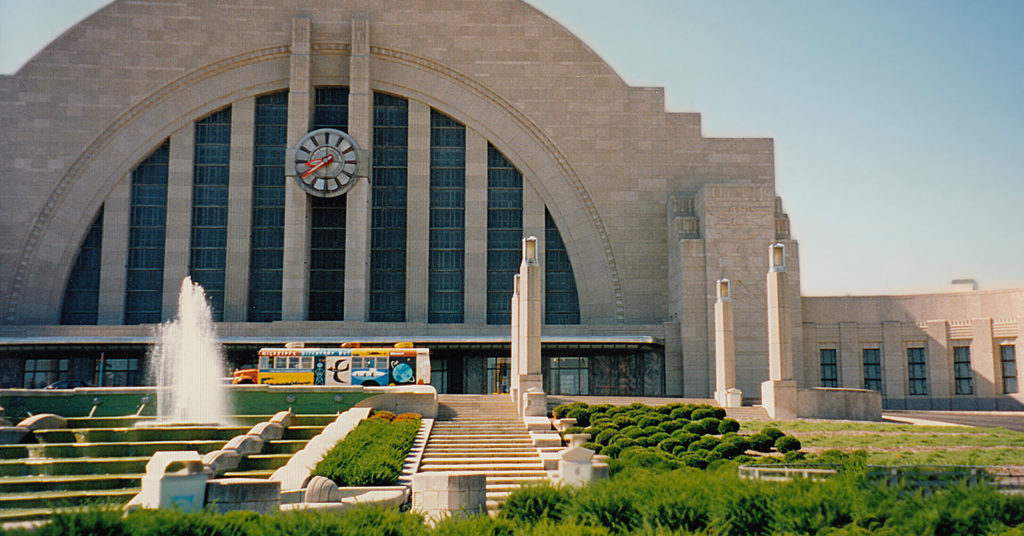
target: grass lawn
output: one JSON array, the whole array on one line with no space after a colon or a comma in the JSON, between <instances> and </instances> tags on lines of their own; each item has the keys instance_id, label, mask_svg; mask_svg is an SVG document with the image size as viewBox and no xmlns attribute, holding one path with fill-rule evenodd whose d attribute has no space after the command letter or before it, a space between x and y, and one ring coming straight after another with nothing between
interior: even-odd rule
<instances>
[{"instance_id":1,"label":"grass lawn","mask_svg":"<svg viewBox=\"0 0 1024 536\"><path fill-rule=\"evenodd\" d=\"M922 426L897 423L800 420L796 421L742 422L741 432L756 432L767 426L772 426L797 437L802 443L804 453L818 453L831 449L847 451L863 450L868 452L868 464L924 464L1024 466L1024 433L1001 428L991 428L956 426Z\"/></svg>"}]
</instances>

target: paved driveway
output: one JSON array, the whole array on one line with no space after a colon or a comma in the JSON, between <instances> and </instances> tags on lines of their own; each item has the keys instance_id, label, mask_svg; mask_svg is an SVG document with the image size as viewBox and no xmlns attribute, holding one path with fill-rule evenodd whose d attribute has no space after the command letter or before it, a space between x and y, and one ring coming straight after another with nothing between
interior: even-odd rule
<instances>
[{"instance_id":1,"label":"paved driveway","mask_svg":"<svg viewBox=\"0 0 1024 536\"><path fill-rule=\"evenodd\" d=\"M882 414L910 418L973 426L994 427L1004 427L1012 430L1024 432L1024 412L988 412L984 411L966 412L938 411L887 411Z\"/></svg>"}]
</instances>

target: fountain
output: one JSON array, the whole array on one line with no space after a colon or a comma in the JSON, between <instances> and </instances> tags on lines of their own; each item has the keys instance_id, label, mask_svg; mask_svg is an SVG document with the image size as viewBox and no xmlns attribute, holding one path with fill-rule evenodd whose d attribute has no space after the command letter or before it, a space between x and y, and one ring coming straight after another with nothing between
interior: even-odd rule
<instances>
[{"instance_id":1,"label":"fountain","mask_svg":"<svg viewBox=\"0 0 1024 536\"><path fill-rule=\"evenodd\" d=\"M182 282L178 302L178 317L160 326L157 343L151 351L150 359L152 380L158 388L156 425L176 424L225 423L227 419L227 395L221 380L225 374L224 358L203 288L186 276Z\"/></svg>"}]
</instances>

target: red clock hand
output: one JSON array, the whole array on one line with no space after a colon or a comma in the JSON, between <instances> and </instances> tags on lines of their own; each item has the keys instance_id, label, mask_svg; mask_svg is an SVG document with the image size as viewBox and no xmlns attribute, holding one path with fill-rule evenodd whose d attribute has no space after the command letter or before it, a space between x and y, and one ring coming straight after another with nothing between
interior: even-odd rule
<instances>
[{"instance_id":1,"label":"red clock hand","mask_svg":"<svg viewBox=\"0 0 1024 536\"><path fill-rule=\"evenodd\" d=\"M311 167L305 172L301 175L301 178L305 178L317 170L326 165L333 162L333 155L329 155L325 157L315 161L316 163L310 166L309 161L305 164Z\"/></svg>"}]
</instances>

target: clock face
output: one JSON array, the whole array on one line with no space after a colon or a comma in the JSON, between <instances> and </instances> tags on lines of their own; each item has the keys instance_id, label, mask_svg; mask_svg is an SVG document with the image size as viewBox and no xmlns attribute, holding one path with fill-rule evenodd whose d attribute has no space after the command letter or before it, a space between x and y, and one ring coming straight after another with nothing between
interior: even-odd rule
<instances>
[{"instance_id":1,"label":"clock face","mask_svg":"<svg viewBox=\"0 0 1024 536\"><path fill-rule=\"evenodd\" d=\"M358 145L352 137L340 130L324 128L309 132L295 147L292 163L297 182L307 193L320 197L335 197L348 191L356 182L356 176L360 151Z\"/></svg>"}]
</instances>

